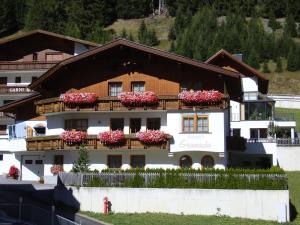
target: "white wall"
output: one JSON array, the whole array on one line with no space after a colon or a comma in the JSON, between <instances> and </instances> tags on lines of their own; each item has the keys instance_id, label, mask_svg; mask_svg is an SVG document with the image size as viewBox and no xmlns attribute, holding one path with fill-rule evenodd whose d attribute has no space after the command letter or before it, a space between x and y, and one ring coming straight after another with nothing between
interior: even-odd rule
<instances>
[{"instance_id":1,"label":"white wall","mask_svg":"<svg viewBox=\"0 0 300 225\"><path fill-rule=\"evenodd\" d=\"M88 188L84 187L78 188L70 186L69 190L59 188L55 190L55 196L56 200L70 204L76 205L76 200L80 205L80 210L84 211L103 212L103 198L107 196L112 205L112 211L116 213L164 213L194 215L221 215L244 218L269 220L278 221L278 207L283 205L285 217L284 222L289 221L289 194L288 190L235 190L209 189L174 189L142 188Z\"/></svg>"},{"instance_id":2,"label":"white wall","mask_svg":"<svg viewBox=\"0 0 300 225\"><path fill-rule=\"evenodd\" d=\"M277 94L279 95L268 95L268 97L273 99L277 102L275 102L275 107L282 108L291 108L300 109L300 96L298 95L281 95Z\"/></svg>"},{"instance_id":3,"label":"white wall","mask_svg":"<svg viewBox=\"0 0 300 225\"><path fill-rule=\"evenodd\" d=\"M300 165L299 161L300 157L300 147L277 147L277 155L278 165L282 168L287 171L300 171Z\"/></svg>"},{"instance_id":4,"label":"white wall","mask_svg":"<svg viewBox=\"0 0 300 225\"><path fill-rule=\"evenodd\" d=\"M258 91L257 78L255 77L246 77L242 78L242 84L243 92L256 92Z\"/></svg>"}]
</instances>

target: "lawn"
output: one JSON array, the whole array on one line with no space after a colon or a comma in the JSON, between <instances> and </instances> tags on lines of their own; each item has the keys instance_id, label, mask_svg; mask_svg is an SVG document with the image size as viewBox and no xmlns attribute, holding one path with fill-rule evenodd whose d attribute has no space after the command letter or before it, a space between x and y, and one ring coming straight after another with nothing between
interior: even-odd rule
<instances>
[{"instance_id":1,"label":"lawn","mask_svg":"<svg viewBox=\"0 0 300 225\"><path fill-rule=\"evenodd\" d=\"M294 115L295 121L296 119L296 131L300 132L300 109L296 109L284 108L275 108L275 112L282 113L293 113Z\"/></svg>"},{"instance_id":2,"label":"lawn","mask_svg":"<svg viewBox=\"0 0 300 225\"><path fill-rule=\"evenodd\" d=\"M176 225L197 225L201 224L206 225L217 225L221 224L230 225L274 225L279 223L272 222L252 220L233 218L226 217L208 216L187 216L183 215L161 214L153 214L149 213L141 214L113 214L106 216L102 214L98 214L89 212L81 212L84 214L97 219L116 225ZM292 214L293 222L285 224L294 225L300 225L300 215L297 215L296 209L300 210L300 172L287 172L289 179L289 185L291 202L293 207Z\"/></svg>"}]
</instances>

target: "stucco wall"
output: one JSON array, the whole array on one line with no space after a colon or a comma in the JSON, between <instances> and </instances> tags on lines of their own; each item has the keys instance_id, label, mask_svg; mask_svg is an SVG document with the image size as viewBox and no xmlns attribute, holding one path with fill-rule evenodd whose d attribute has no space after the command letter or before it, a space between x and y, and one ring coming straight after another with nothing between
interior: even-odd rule
<instances>
[{"instance_id":1,"label":"stucco wall","mask_svg":"<svg viewBox=\"0 0 300 225\"><path fill-rule=\"evenodd\" d=\"M278 208L283 208L286 215L285 221L289 221L289 192L285 190L274 191L262 190L233 190L211 189L184 189L130 188L78 188L72 187L68 190L61 188L56 189L55 199L69 204L76 203L80 203L80 210L84 211L103 212L103 198L107 196L112 205L112 211L118 213L144 213L148 212L159 213L185 214L206 215L224 215L232 217L237 217L254 219L273 220L277 221L279 212Z\"/></svg>"},{"instance_id":2,"label":"stucco wall","mask_svg":"<svg viewBox=\"0 0 300 225\"><path fill-rule=\"evenodd\" d=\"M278 165L282 168L287 171L300 171L300 147L277 147L277 155Z\"/></svg>"}]
</instances>

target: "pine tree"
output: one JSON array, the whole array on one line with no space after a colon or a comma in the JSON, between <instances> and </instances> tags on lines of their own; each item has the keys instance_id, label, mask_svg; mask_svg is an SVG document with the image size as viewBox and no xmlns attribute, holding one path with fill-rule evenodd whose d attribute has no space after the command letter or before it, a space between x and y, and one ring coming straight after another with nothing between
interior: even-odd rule
<instances>
[{"instance_id":1,"label":"pine tree","mask_svg":"<svg viewBox=\"0 0 300 225\"><path fill-rule=\"evenodd\" d=\"M297 32L295 20L293 15L291 14L289 14L286 19L284 27L284 31L285 33L290 35L291 37L295 37L297 36Z\"/></svg>"},{"instance_id":2,"label":"pine tree","mask_svg":"<svg viewBox=\"0 0 300 225\"><path fill-rule=\"evenodd\" d=\"M273 10L270 10L269 17L269 19L268 26L274 31L281 28L281 27L280 23L276 21L275 15Z\"/></svg>"},{"instance_id":3,"label":"pine tree","mask_svg":"<svg viewBox=\"0 0 300 225\"><path fill-rule=\"evenodd\" d=\"M157 37L156 32L154 29L150 29L147 33L146 39L146 43L145 44L150 46L154 46L159 44L159 41Z\"/></svg>"},{"instance_id":4,"label":"pine tree","mask_svg":"<svg viewBox=\"0 0 300 225\"><path fill-rule=\"evenodd\" d=\"M90 162L88 152L83 144L81 145L80 145L78 153L79 155L77 161L74 162L73 165L72 171L75 172L86 172L90 171L89 166L90 166Z\"/></svg>"},{"instance_id":5,"label":"pine tree","mask_svg":"<svg viewBox=\"0 0 300 225\"><path fill-rule=\"evenodd\" d=\"M176 49L174 41L171 41L171 43L169 51L171 52L175 52Z\"/></svg>"},{"instance_id":6,"label":"pine tree","mask_svg":"<svg viewBox=\"0 0 300 225\"><path fill-rule=\"evenodd\" d=\"M248 59L248 61L247 59L249 65L256 69L259 69L260 67L259 60L257 52L256 52L253 48L250 52Z\"/></svg>"},{"instance_id":7,"label":"pine tree","mask_svg":"<svg viewBox=\"0 0 300 225\"><path fill-rule=\"evenodd\" d=\"M276 60L276 67L275 72L280 73L283 71L281 58L279 56Z\"/></svg>"},{"instance_id":8,"label":"pine tree","mask_svg":"<svg viewBox=\"0 0 300 225\"><path fill-rule=\"evenodd\" d=\"M269 69L267 64L265 61L263 64L263 73L270 73L270 69Z\"/></svg>"},{"instance_id":9,"label":"pine tree","mask_svg":"<svg viewBox=\"0 0 300 225\"><path fill-rule=\"evenodd\" d=\"M127 32L125 28L125 26L122 30L121 35L121 37L127 39L128 37Z\"/></svg>"},{"instance_id":10,"label":"pine tree","mask_svg":"<svg viewBox=\"0 0 300 225\"><path fill-rule=\"evenodd\" d=\"M134 37L131 31L128 38L130 41L135 41Z\"/></svg>"},{"instance_id":11,"label":"pine tree","mask_svg":"<svg viewBox=\"0 0 300 225\"><path fill-rule=\"evenodd\" d=\"M97 43L104 44L112 40L115 36L115 35L114 31L110 30L105 30L101 27L99 23L97 23L93 25L92 32L87 34L86 39Z\"/></svg>"},{"instance_id":12,"label":"pine tree","mask_svg":"<svg viewBox=\"0 0 300 225\"><path fill-rule=\"evenodd\" d=\"M298 69L298 63L297 48L292 48L294 47L290 48L287 60L287 70L290 71L297 71Z\"/></svg>"},{"instance_id":13,"label":"pine tree","mask_svg":"<svg viewBox=\"0 0 300 225\"><path fill-rule=\"evenodd\" d=\"M144 20L143 19L139 27L138 32L138 41L143 44L145 44L146 43L147 35L148 32L146 24Z\"/></svg>"}]
</instances>

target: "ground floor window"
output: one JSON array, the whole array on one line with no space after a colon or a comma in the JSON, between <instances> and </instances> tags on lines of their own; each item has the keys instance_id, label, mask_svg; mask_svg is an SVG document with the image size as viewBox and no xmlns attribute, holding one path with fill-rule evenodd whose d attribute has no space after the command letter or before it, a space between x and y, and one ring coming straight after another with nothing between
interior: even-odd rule
<instances>
[{"instance_id":1,"label":"ground floor window","mask_svg":"<svg viewBox=\"0 0 300 225\"><path fill-rule=\"evenodd\" d=\"M267 138L267 128L251 128L250 131L250 138L256 139L261 138Z\"/></svg>"},{"instance_id":2,"label":"ground floor window","mask_svg":"<svg viewBox=\"0 0 300 225\"><path fill-rule=\"evenodd\" d=\"M5 125L0 125L0 135L6 135L7 134L6 129L7 131L7 126Z\"/></svg>"},{"instance_id":3,"label":"ground floor window","mask_svg":"<svg viewBox=\"0 0 300 225\"><path fill-rule=\"evenodd\" d=\"M64 155L54 155L54 165L63 165L64 163Z\"/></svg>"},{"instance_id":4,"label":"ground floor window","mask_svg":"<svg viewBox=\"0 0 300 225\"><path fill-rule=\"evenodd\" d=\"M201 164L203 168L213 168L214 166L214 161L213 157L212 157L208 155L207 155L203 157L201 161Z\"/></svg>"},{"instance_id":5,"label":"ground floor window","mask_svg":"<svg viewBox=\"0 0 300 225\"><path fill-rule=\"evenodd\" d=\"M192 165L192 158L190 156L186 155L185 155L181 157L180 156L179 163L180 167L185 168L190 168Z\"/></svg>"},{"instance_id":6,"label":"ground floor window","mask_svg":"<svg viewBox=\"0 0 300 225\"><path fill-rule=\"evenodd\" d=\"M145 166L145 155L131 155L130 162L131 167L134 168L144 168Z\"/></svg>"},{"instance_id":7,"label":"ground floor window","mask_svg":"<svg viewBox=\"0 0 300 225\"><path fill-rule=\"evenodd\" d=\"M107 160L107 164L108 168L121 168L122 164L122 156L120 155L108 155Z\"/></svg>"}]
</instances>

